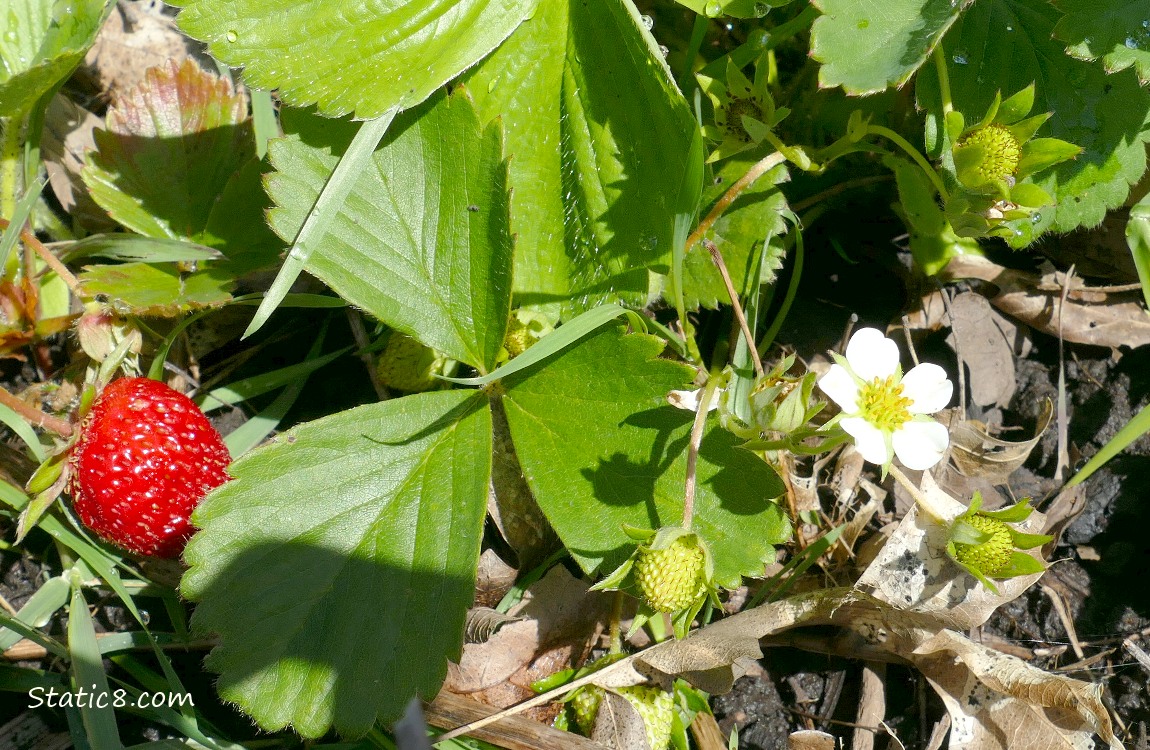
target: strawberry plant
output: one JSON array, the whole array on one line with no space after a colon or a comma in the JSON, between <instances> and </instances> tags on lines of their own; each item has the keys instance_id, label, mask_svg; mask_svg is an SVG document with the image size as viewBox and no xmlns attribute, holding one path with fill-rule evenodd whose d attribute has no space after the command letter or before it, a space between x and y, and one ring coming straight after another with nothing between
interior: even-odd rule
<instances>
[{"instance_id":1,"label":"strawberry plant","mask_svg":"<svg viewBox=\"0 0 1150 750\"><path fill-rule=\"evenodd\" d=\"M34 609L0 614L0 645L30 638L68 670L4 677L0 688L125 684L184 689L165 647L209 638L213 701L238 708L272 743L338 736L388 746L387 734L414 698L432 701L460 657L484 549L498 550L523 579L562 559L596 589L619 590L607 630L619 656L625 595L655 639L680 638L722 616L728 593L751 585L758 600L778 598L818 560L829 567L842 528L821 512L795 467L849 445L936 530L928 557L940 587L1001 595L1044 573L1045 536L1013 530L1030 513L996 517L965 493L965 515L899 468L941 471L955 442L946 409L954 380L942 364L914 363L884 331L862 326L822 368L777 347L810 262L803 236L829 214L903 233L915 282L949 281L944 272L954 258L1034 250L1044 241L1101 223L1145 173L1150 138L1150 6L1116 0L182 0L170 32L184 51L85 102L75 70L99 63L98 31L134 3L0 0L0 355L13 364L0 417L23 446L0 478L0 499L23 543L59 581ZM149 649L105 664L88 605L110 591ZM603 686L660 713L655 743L687 743L683 717L707 713L669 708L671 692L625 684ZM200 710L142 712L182 740L213 748L237 746ZM119 747L118 716L110 706L76 707L68 716L90 747ZM71 165L50 155L59 123L92 117L83 153ZM138 599L159 596L163 634L150 631ZM1115 742L1108 713L1080 717L1088 730ZM39 629L68 606L67 643ZM978 626L962 619L932 621L938 633ZM147 558L180 556L183 567L155 569ZM222 439L200 410L230 423ZM668 671L708 675L731 664Z\"/></svg>"}]
</instances>

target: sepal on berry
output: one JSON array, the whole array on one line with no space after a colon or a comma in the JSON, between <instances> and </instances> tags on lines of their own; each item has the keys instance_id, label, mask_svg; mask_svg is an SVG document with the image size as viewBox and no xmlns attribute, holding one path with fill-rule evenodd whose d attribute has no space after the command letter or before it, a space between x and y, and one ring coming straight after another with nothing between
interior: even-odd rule
<instances>
[{"instance_id":1,"label":"sepal on berry","mask_svg":"<svg viewBox=\"0 0 1150 750\"><path fill-rule=\"evenodd\" d=\"M1051 536L1021 532L1011 526L1026 520L1033 511L1027 498L999 511L981 511L981 494L976 492L967 511L954 519L946 549L948 556L994 593L999 593L991 579L1001 580L1045 571L1045 565L1034 557L1021 551L1038 547L1052 540Z\"/></svg>"}]
</instances>

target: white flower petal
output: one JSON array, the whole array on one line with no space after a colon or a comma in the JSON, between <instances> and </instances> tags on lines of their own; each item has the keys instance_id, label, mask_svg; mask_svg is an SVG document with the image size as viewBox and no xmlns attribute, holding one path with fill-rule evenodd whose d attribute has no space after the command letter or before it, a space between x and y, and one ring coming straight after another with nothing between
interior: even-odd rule
<instances>
[{"instance_id":1,"label":"white flower petal","mask_svg":"<svg viewBox=\"0 0 1150 750\"><path fill-rule=\"evenodd\" d=\"M690 411L697 412L699 407L699 397L703 393L703 389L698 389L694 390L673 390L668 394L667 399L669 403L677 408ZM711 401L708 407L708 412L713 411L719 407L719 399L712 397Z\"/></svg>"},{"instance_id":2,"label":"white flower petal","mask_svg":"<svg viewBox=\"0 0 1150 750\"><path fill-rule=\"evenodd\" d=\"M932 420L911 420L894 432L892 441L895 453L902 464L907 468L913 470L924 470L932 467L941 460L949 444L949 436L946 426Z\"/></svg>"},{"instance_id":3,"label":"white flower petal","mask_svg":"<svg viewBox=\"0 0 1150 750\"><path fill-rule=\"evenodd\" d=\"M849 365L857 376L868 382L876 378L885 378L895 373L899 364L899 353L897 345L876 328L861 328L852 335L846 348L846 358Z\"/></svg>"},{"instance_id":4,"label":"white flower petal","mask_svg":"<svg viewBox=\"0 0 1150 750\"><path fill-rule=\"evenodd\" d=\"M953 385L942 368L937 365L929 363L923 363L916 366L902 377L903 395L912 401L908 409L912 414L932 414L946 407L953 396Z\"/></svg>"},{"instance_id":5,"label":"white flower petal","mask_svg":"<svg viewBox=\"0 0 1150 750\"><path fill-rule=\"evenodd\" d=\"M852 414L858 412L858 387L855 380L845 368L838 364L833 364L829 369L817 382L821 390L828 396L847 414Z\"/></svg>"},{"instance_id":6,"label":"white flower petal","mask_svg":"<svg viewBox=\"0 0 1150 750\"><path fill-rule=\"evenodd\" d=\"M883 432L866 420L860 417L849 417L841 420L840 425L846 432L854 438L856 447L865 460L878 465L886 465L891 458L885 436Z\"/></svg>"}]
</instances>

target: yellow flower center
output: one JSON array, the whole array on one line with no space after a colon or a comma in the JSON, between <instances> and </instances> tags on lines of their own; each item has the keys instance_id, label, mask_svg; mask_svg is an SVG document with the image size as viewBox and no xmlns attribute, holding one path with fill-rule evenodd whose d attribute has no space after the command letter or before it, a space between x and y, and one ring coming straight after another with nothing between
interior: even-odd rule
<instances>
[{"instance_id":1,"label":"yellow flower center","mask_svg":"<svg viewBox=\"0 0 1150 750\"><path fill-rule=\"evenodd\" d=\"M873 425L884 432L893 432L912 419L908 408L913 401L903 395L903 386L898 377L893 374L885 379L876 378L860 388L858 398L859 408L862 416Z\"/></svg>"}]
</instances>

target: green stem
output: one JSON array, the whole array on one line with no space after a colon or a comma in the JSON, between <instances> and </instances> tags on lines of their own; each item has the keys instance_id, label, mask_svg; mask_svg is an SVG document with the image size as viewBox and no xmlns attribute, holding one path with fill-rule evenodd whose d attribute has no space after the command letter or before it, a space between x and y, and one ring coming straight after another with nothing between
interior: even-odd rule
<instances>
[{"instance_id":1,"label":"green stem","mask_svg":"<svg viewBox=\"0 0 1150 750\"><path fill-rule=\"evenodd\" d=\"M21 133L25 119L18 115L4 119L3 131L0 135L0 217L11 218L15 212L20 186L20 176L22 149Z\"/></svg>"},{"instance_id":2,"label":"green stem","mask_svg":"<svg viewBox=\"0 0 1150 750\"><path fill-rule=\"evenodd\" d=\"M869 125L866 131L868 135L876 135L886 138L896 144L922 168L938 192L944 202L949 201L949 195L940 177L923 155L906 139L891 129L877 125Z\"/></svg>"},{"instance_id":3,"label":"green stem","mask_svg":"<svg viewBox=\"0 0 1150 750\"><path fill-rule=\"evenodd\" d=\"M802 234L802 223L795 224L795 260L787 290L779 310L770 327L764 334L758 347L758 353L761 358L773 342L787 316L796 296L802 276L805 256Z\"/></svg>"},{"instance_id":4,"label":"green stem","mask_svg":"<svg viewBox=\"0 0 1150 750\"><path fill-rule=\"evenodd\" d=\"M911 496L916 502L921 512L925 513L935 522L944 525L949 523L946 511L928 496L923 493L912 481L895 466L891 465L888 470L890 474Z\"/></svg>"},{"instance_id":5,"label":"green stem","mask_svg":"<svg viewBox=\"0 0 1150 750\"><path fill-rule=\"evenodd\" d=\"M696 413L693 424L688 447L686 472L684 506L682 527L687 530L691 530L696 495L697 477L696 469L698 454L711 402L717 396L717 378L709 378L699 393Z\"/></svg>"},{"instance_id":6,"label":"green stem","mask_svg":"<svg viewBox=\"0 0 1150 750\"><path fill-rule=\"evenodd\" d=\"M947 114L953 111L953 107L949 75L948 69L942 44L940 42L934 50L933 56L939 83L940 96L942 103L943 113Z\"/></svg>"}]
</instances>

